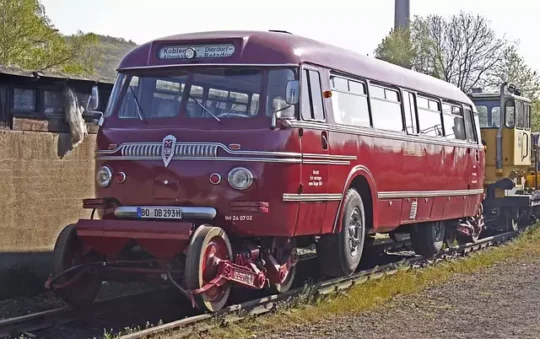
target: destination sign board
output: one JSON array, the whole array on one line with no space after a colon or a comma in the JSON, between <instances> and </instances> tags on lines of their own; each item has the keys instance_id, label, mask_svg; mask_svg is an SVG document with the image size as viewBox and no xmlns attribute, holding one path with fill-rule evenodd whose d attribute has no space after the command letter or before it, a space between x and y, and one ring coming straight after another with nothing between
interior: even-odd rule
<instances>
[{"instance_id":1,"label":"destination sign board","mask_svg":"<svg viewBox=\"0 0 540 339\"><path fill-rule=\"evenodd\" d=\"M170 46L163 47L159 50L158 57L161 59L189 59L212 58L223 58L230 57L235 51L235 47L231 44L217 44L213 45L192 45Z\"/></svg>"}]
</instances>

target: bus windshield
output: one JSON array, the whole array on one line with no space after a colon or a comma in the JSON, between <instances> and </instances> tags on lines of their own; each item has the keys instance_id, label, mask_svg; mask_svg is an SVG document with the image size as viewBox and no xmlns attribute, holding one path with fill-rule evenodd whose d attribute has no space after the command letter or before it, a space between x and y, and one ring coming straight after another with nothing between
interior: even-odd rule
<instances>
[{"instance_id":1,"label":"bus windshield","mask_svg":"<svg viewBox=\"0 0 540 339\"><path fill-rule=\"evenodd\" d=\"M198 68L194 67L189 69L179 70L174 72L130 73L119 73L105 114L105 118L114 115L120 119L136 119L143 120L180 117L185 118L200 118L220 121L230 119L251 119L263 114L270 118L274 111L284 108L288 106L285 100L285 91L288 81L297 79L295 70L287 68L216 67ZM292 106L287 109L281 111L281 117L294 117L296 107ZM264 89L266 96L264 102L260 96ZM265 107L260 107L260 102L265 103Z\"/></svg>"}]
</instances>

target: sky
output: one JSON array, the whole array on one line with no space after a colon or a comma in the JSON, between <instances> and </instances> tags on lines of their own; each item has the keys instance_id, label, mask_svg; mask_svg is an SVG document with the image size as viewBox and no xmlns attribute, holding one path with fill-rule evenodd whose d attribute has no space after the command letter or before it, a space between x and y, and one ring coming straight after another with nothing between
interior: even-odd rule
<instances>
[{"instance_id":1,"label":"sky","mask_svg":"<svg viewBox=\"0 0 540 339\"><path fill-rule=\"evenodd\" d=\"M274 0L261 2L245 0L197 0L193 1L163 0L144 1L140 0L41 0L52 23L64 34L75 34L78 30L124 38L140 44L164 36L190 32L220 30L263 30L278 29L343 47L364 54L372 55L376 47L394 25L394 0L314 0L310 1ZM540 71L540 50L535 27L540 9L540 2L531 0L496 1L490 0L411 0L411 17L418 15L425 16L430 14L451 15L463 11L482 15L491 21L491 25L498 35L514 41L519 41L519 51L530 66Z\"/></svg>"}]
</instances>

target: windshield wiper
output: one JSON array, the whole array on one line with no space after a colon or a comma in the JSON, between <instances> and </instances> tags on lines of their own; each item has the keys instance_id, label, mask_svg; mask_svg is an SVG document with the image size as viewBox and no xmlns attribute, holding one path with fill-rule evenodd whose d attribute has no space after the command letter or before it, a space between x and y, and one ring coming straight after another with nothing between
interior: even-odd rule
<instances>
[{"instance_id":1,"label":"windshield wiper","mask_svg":"<svg viewBox=\"0 0 540 339\"><path fill-rule=\"evenodd\" d=\"M142 108L138 100L137 96L134 91L133 88L133 87L128 84L129 87L133 95L135 101L138 107L138 108L137 112L140 119L142 121L146 123L146 120L142 117L143 112Z\"/></svg>"},{"instance_id":2,"label":"windshield wiper","mask_svg":"<svg viewBox=\"0 0 540 339\"><path fill-rule=\"evenodd\" d=\"M189 97L195 101L200 107L208 113L219 122L221 123L221 120L215 115L200 103L194 98L189 93Z\"/></svg>"}]
</instances>

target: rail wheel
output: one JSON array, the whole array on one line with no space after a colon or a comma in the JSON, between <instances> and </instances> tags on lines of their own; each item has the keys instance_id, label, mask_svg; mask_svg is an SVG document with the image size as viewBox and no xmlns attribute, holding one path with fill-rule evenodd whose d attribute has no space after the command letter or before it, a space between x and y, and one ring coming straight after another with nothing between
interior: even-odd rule
<instances>
[{"instance_id":1,"label":"rail wheel","mask_svg":"<svg viewBox=\"0 0 540 339\"><path fill-rule=\"evenodd\" d=\"M432 257L438 253L442 248L445 236L445 223L441 221L437 221L424 224L416 225L411 232L411 243L415 252L423 256Z\"/></svg>"},{"instance_id":2,"label":"rail wheel","mask_svg":"<svg viewBox=\"0 0 540 339\"><path fill-rule=\"evenodd\" d=\"M505 226L505 230L508 231L516 231L519 229L519 225L518 221L520 216L518 208L508 208L504 211L503 218L503 222Z\"/></svg>"},{"instance_id":3,"label":"rail wheel","mask_svg":"<svg viewBox=\"0 0 540 339\"><path fill-rule=\"evenodd\" d=\"M230 241L222 228L203 225L197 229L192 237L188 251L186 261L185 278L186 288L192 290L199 289L214 279L218 273L218 265L220 260L232 260L232 251ZM204 311L216 312L223 308L227 302L231 289L231 284L227 282L220 286L214 286L202 293L193 296L198 308Z\"/></svg>"},{"instance_id":4,"label":"rail wheel","mask_svg":"<svg viewBox=\"0 0 540 339\"><path fill-rule=\"evenodd\" d=\"M365 217L363 201L359 193L354 188L350 188L347 193L344 201L340 232L322 236L317 244L317 257L323 273L332 276L347 276L353 273L359 265L363 253L365 238Z\"/></svg>"},{"instance_id":5,"label":"rail wheel","mask_svg":"<svg viewBox=\"0 0 540 339\"><path fill-rule=\"evenodd\" d=\"M277 247L274 256L278 264L283 265L288 261L291 256L296 255L296 243L294 237L290 242L284 245ZM292 285L296 276L297 265L295 263L289 271L284 281L280 283L274 283L270 281L270 291L273 293L284 293L288 291Z\"/></svg>"},{"instance_id":6,"label":"rail wheel","mask_svg":"<svg viewBox=\"0 0 540 339\"><path fill-rule=\"evenodd\" d=\"M84 256L81 252L82 248L78 238L73 223L63 229L57 238L54 250L53 268L54 276L74 266L86 263L93 261L89 254ZM101 286L101 280L98 276L87 273L82 273L78 279L65 286L58 287L55 290L56 295L73 307L79 309L84 309L90 306L93 302ZM58 278L55 282L55 285L61 285L80 273L78 271L74 271Z\"/></svg>"}]
</instances>

